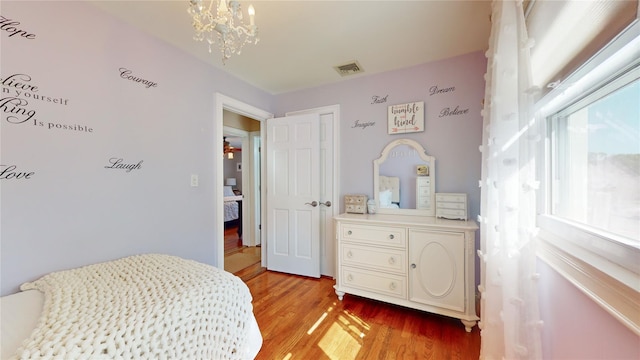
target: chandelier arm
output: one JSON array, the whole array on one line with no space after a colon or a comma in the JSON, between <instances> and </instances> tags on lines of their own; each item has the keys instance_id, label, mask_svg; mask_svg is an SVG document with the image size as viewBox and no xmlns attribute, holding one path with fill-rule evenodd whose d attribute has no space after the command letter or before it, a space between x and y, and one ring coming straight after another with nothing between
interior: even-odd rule
<instances>
[{"instance_id":1,"label":"chandelier arm","mask_svg":"<svg viewBox=\"0 0 640 360\"><path fill-rule=\"evenodd\" d=\"M247 36L253 36L254 34L254 30L253 28L249 29L243 26L239 26L234 29L240 36L240 32Z\"/></svg>"}]
</instances>

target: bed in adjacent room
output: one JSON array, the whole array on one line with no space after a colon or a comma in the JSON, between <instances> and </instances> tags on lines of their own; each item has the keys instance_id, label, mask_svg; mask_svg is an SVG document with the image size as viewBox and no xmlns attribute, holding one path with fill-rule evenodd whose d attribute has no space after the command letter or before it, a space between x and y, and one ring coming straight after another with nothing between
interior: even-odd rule
<instances>
[{"instance_id":1,"label":"bed in adjacent room","mask_svg":"<svg viewBox=\"0 0 640 360\"><path fill-rule=\"evenodd\" d=\"M21 292L0 298L1 324L1 359L253 359L262 345L262 339L253 311L249 289L238 277L209 265L168 255L149 254L139 255L69 270L51 273L33 282L22 284Z\"/></svg>"},{"instance_id":2,"label":"bed in adjacent room","mask_svg":"<svg viewBox=\"0 0 640 360\"><path fill-rule=\"evenodd\" d=\"M242 238L242 204L243 196L235 194L231 186L224 186L223 194L224 198L224 216L225 228L233 226L237 226L238 230L237 231L239 237Z\"/></svg>"},{"instance_id":3,"label":"bed in adjacent room","mask_svg":"<svg viewBox=\"0 0 640 360\"><path fill-rule=\"evenodd\" d=\"M224 203L224 219L225 223L233 221L239 219L240 214L239 213L239 205L237 201L238 200L231 199L229 200L225 198Z\"/></svg>"}]
</instances>

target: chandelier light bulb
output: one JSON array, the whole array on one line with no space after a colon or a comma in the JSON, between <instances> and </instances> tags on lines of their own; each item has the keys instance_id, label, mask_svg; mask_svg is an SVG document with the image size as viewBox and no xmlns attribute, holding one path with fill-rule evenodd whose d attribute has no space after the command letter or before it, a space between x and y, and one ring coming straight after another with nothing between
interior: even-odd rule
<instances>
[{"instance_id":1,"label":"chandelier light bulb","mask_svg":"<svg viewBox=\"0 0 640 360\"><path fill-rule=\"evenodd\" d=\"M255 25L255 8L251 4L248 8L248 12L250 19L250 25L253 26Z\"/></svg>"},{"instance_id":2,"label":"chandelier light bulb","mask_svg":"<svg viewBox=\"0 0 640 360\"><path fill-rule=\"evenodd\" d=\"M226 0L220 0L220 4L218 8L218 13L224 15L228 12L228 10Z\"/></svg>"}]
</instances>

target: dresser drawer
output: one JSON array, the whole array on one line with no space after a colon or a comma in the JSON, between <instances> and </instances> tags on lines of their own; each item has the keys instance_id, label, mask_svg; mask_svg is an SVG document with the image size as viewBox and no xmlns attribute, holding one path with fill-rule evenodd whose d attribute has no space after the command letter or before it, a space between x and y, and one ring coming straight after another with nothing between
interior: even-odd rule
<instances>
[{"instance_id":1,"label":"dresser drawer","mask_svg":"<svg viewBox=\"0 0 640 360\"><path fill-rule=\"evenodd\" d=\"M417 200L416 207L417 209L421 209L430 208L431 204L430 202L430 198L426 197L422 197L424 198L418 198Z\"/></svg>"},{"instance_id":2,"label":"dresser drawer","mask_svg":"<svg viewBox=\"0 0 640 360\"><path fill-rule=\"evenodd\" d=\"M345 204L362 205L366 205L367 199L368 197L365 195L345 195L344 198Z\"/></svg>"},{"instance_id":3,"label":"dresser drawer","mask_svg":"<svg viewBox=\"0 0 640 360\"><path fill-rule=\"evenodd\" d=\"M359 266L368 268L372 270L388 271L406 275L407 267L406 255L405 250L384 248L378 248L369 246L344 243L341 246L341 263L350 266Z\"/></svg>"},{"instance_id":4,"label":"dresser drawer","mask_svg":"<svg viewBox=\"0 0 640 360\"><path fill-rule=\"evenodd\" d=\"M342 285L348 287L369 291L399 298L406 298L407 289L407 282L404 276L388 274L343 266L340 270Z\"/></svg>"},{"instance_id":5,"label":"dresser drawer","mask_svg":"<svg viewBox=\"0 0 640 360\"><path fill-rule=\"evenodd\" d=\"M445 209L443 209L439 208L437 212L439 217L447 218L452 219L466 219L467 215L465 210Z\"/></svg>"},{"instance_id":6,"label":"dresser drawer","mask_svg":"<svg viewBox=\"0 0 640 360\"><path fill-rule=\"evenodd\" d=\"M406 229L401 227L372 226L352 224L346 224L341 227L341 241L348 241L368 244L372 244L406 248Z\"/></svg>"},{"instance_id":7,"label":"dresser drawer","mask_svg":"<svg viewBox=\"0 0 640 360\"><path fill-rule=\"evenodd\" d=\"M347 204L345 207L345 212L350 213L356 213L363 214L367 212L366 209L366 205L361 205Z\"/></svg>"},{"instance_id":8,"label":"dresser drawer","mask_svg":"<svg viewBox=\"0 0 640 360\"><path fill-rule=\"evenodd\" d=\"M421 187L423 186L417 188L417 190L418 194L416 194L420 197L429 196L430 194L430 187Z\"/></svg>"},{"instance_id":9,"label":"dresser drawer","mask_svg":"<svg viewBox=\"0 0 640 360\"><path fill-rule=\"evenodd\" d=\"M448 202L437 202L437 207L441 209L458 209L463 210L466 208L464 203Z\"/></svg>"},{"instance_id":10,"label":"dresser drawer","mask_svg":"<svg viewBox=\"0 0 640 360\"><path fill-rule=\"evenodd\" d=\"M466 194L448 193L436 193L436 200L440 202L452 202L465 203L467 202L467 198Z\"/></svg>"}]
</instances>

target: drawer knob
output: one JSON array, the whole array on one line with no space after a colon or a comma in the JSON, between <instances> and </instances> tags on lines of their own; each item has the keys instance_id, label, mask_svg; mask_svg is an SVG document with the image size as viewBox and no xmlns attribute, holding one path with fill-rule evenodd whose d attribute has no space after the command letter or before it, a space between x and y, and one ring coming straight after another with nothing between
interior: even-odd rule
<instances>
[{"instance_id":1,"label":"drawer knob","mask_svg":"<svg viewBox=\"0 0 640 360\"><path fill-rule=\"evenodd\" d=\"M347 276L347 280L350 282L353 281L353 277L352 274L350 274Z\"/></svg>"},{"instance_id":2,"label":"drawer knob","mask_svg":"<svg viewBox=\"0 0 640 360\"><path fill-rule=\"evenodd\" d=\"M394 239L394 235L392 234L390 234L389 237L390 239Z\"/></svg>"},{"instance_id":3,"label":"drawer knob","mask_svg":"<svg viewBox=\"0 0 640 360\"><path fill-rule=\"evenodd\" d=\"M353 256L352 252L350 251L347 252L347 257L350 258L354 257Z\"/></svg>"},{"instance_id":4,"label":"drawer knob","mask_svg":"<svg viewBox=\"0 0 640 360\"><path fill-rule=\"evenodd\" d=\"M390 257L388 261L390 265L394 265L396 262L396 261L394 257Z\"/></svg>"},{"instance_id":5,"label":"drawer knob","mask_svg":"<svg viewBox=\"0 0 640 360\"><path fill-rule=\"evenodd\" d=\"M395 282L391 282L389 286L390 290L394 290L398 287L397 286Z\"/></svg>"},{"instance_id":6,"label":"drawer knob","mask_svg":"<svg viewBox=\"0 0 640 360\"><path fill-rule=\"evenodd\" d=\"M352 235L352 231L350 229L347 233L348 235Z\"/></svg>"},{"instance_id":7,"label":"drawer knob","mask_svg":"<svg viewBox=\"0 0 640 360\"><path fill-rule=\"evenodd\" d=\"M412 265L411 263L411 268L414 269L417 267L415 263L413 263Z\"/></svg>"}]
</instances>

